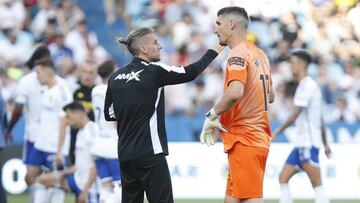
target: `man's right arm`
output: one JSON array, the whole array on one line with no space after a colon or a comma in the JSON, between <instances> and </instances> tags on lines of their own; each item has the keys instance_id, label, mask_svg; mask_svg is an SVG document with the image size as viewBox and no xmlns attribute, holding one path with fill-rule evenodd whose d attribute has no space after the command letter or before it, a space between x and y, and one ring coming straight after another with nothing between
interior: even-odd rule
<instances>
[{"instance_id":1,"label":"man's right arm","mask_svg":"<svg viewBox=\"0 0 360 203\"><path fill-rule=\"evenodd\" d=\"M294 106L294 109L292 113L287 119L280 127L276 129L272 135L272 139L275 140L278 135L280 134L287 128L294 123L297 118L300 114L303 109L303 107L299 106Z\"/></svg>"},{"instance_id":2,"label":"man's right arm","mask_svg":"<svg viewBox=\"0 0 360 203\"><path fill-rule=\"evenodd\" d=\"M183 66L177 67L179 66L172 66L161 63L150 63L159 67L158 72L158 78L159 86L163 86L183 83L188 82L193 80L204 71L206 67L217 57L218 53L220 53L224 47L218 44L216 44L210 49L196 62L184 67Z\"/></svg>"},{"instance_id":3,"label":"man's right arm","mask_svg":"<svg viewBox=\"0 0 360 203\"><path fill-rule=\"evenodd\" d=\"M20 79L16 90L15 105L11 115L11 119L7 126L6 141L8 142L12 137L11 131L19 119L22 115L23 110L24 106L28 101L28 88L29 86L28 81L30 80L25 79L26 75L24 78Z\"/></svg>"},{"instance_id":4,"label":"man's right arm","mask_svg":"<svg viewBox=\"0 0 360 203\"><path fill-rule=\"evenodd\" d=\"M24 106L24 104L20 103L15 103L15 106L12 112L10 122L8 123L6 132L5 139L6 143L9 143L12 138L12 130L15 125L22 115L23 110Z\"/></svg>"},{"instance_id":5,"label":"man's right arm","mask_svg":"<svg viewBox=\"0 0 360 203\"><path fill-rule=\"evenodd\" d=\"M113 102L111 93L110 88L110 84L109 82L106 92L106 93L104 105L104 116L106 121L117 121L114 110L113 106ZM110 80L108 81L110 82Z\"/></svg>"},{"instance_id":6,"label":"man's right arm","mask_svg":"<svg viewBox=\"0 0 360 203\"><path fill-rule=\"evenodd\" d=\"M11 119L7 127L7 134L9 134L12 130L15 125L19 119L21 117L24 105L22 104L15 103L15 106L12 113Z\"/></svg>"}]
</instances>

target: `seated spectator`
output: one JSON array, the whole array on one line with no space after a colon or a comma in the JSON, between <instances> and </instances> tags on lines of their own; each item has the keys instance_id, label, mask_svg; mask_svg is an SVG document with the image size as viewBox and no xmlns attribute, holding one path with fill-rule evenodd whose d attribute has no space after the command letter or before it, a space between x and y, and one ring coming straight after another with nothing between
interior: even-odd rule
<instances>
[{"instance_id":1,"label":"seated spectator","mask_svg":"<svg viewBox=\"0 0 360 203\"><path fill-rule=\"evenodd\" d=\"M4 30L5 29L13 29L20 30L22 29L25 18L25 9L23 4L22 1L18 0L1 0L0 3L0 31Z\"/></svg>"},{"instance_id":2,"label":"seated spectator","mask_svg":"<svg viewBox=\"0 0 360 203\"><path fill-rule=\"evenodd\" d=\"M51 55L58 70L60 63L66 58L74 59L74 54L72 49L65 45L64 40L65 42L65 36L62 32L58 32L53 42L48 45L50 46L48 46L51 53Z\"/></svg>"},{"instance_id":3,"label":"seated spectator","mask_svg":"<svg viewBox=\"0 0 360 203\"><path fill-rule=\"evenodd\" d=\"M39 0L38 4L39 6L39 10L36 14L36 15L30 25L30 29L32 33L36 36L40 36L46 29L49 21L49 19L53 19L56 18L56 11L51 1L49 0Z\"/></svg>"},{"instance_id":4,"label":"seated spectator","mask_svg":"<svg viewBox=\"0 0 360 203\"><path fill-rule=\"evenodd\" d=\"M324 118L328 119L326 121L330 123L332 122L341 121L348 123L352 123L356 122L356 116L348 107L347 100L342 96L337 99L335 108L332 108L331 112L329 113L327 117Z\"/></svg>"},{"instance_id":5,"label":"seated spectator","mask_svg":"<svg viewBox=\"0 0 360 203\"><path fill-rule=\"evenodd\" d=\"M5 51L0 51L0 58L4 58L7 62L8 61L15 59L19 62L24 62L28 57L31 52L33 40L32 39L29 35L28 33L22 31L18 31L14 29L7 29L3 31L4 37L0 38L0 50L7 50Z\"/></svg>"},{"instance_id":6,"label":"seated spectator","mask_svg":"<svg viewBox=\"0 0 360 203\"><path fill-rule=\"evenodd\" d=\"M66 34L67 33L72 30L76 28L77 24L82 21L85 20L85 16L82 10L75 4L74 4L73 0L63 0L60 5L61 6L57 9L56 16L57 20L62 32Z\"/></svg>"},{"instance_id":7,"label":"seated spectator","mask_svg":"<svg viewBox=\"0 0 360 203\"><path fill-rule=\"evenodd\" d=\"M71 49L73 50L75 62L79 64L83 63L86 59L92 59L99 63L103 62L107 57L107 53L105 49L99 44L96 33L89 31L85 21L83 21L78 24L76 29L69 32L66 37L65 40L65 45Z\"/></svg>"}]
</instances>

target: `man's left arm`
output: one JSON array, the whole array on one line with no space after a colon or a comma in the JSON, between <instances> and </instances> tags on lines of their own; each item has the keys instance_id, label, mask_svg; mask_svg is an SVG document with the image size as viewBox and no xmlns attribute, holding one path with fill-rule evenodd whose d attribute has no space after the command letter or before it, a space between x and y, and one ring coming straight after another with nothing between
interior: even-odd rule
<instances>
[{"instance_id":1,"label":"man's left arm","mask_svg":"<svg viewBox=\"0 0 360 203\"><path fill-rule=\"evenodd\" d=\"M104 103L104 107L103 111L104 115L106 121L117 121L114 110L112 97L110 87L110 81L109 79L108 86L106 92L105 100Z\"/></svg>"},{"instance_id":2,"label":"man's left arm","mask_svg":"<svg viewBox=\"0 0 360 203\"><path fill-rule=\"evenodd\" d=\"M201 143L205 143L209 146L213 144L215 144L216 136L214 132L215 129L220 130L227 133L227 129L222 126L219 122L217 118L218 118L218 116L222 114L232 107L242 96L244 91L244 85L241 81L235 80L234 80L230 82L228 87L224 94L216 106L209 111L206 116L202 132L201 131L200 139Z\"/></svg>"},{"instance_id":3,"label":"man's left arm","mask_svg":"<svg viewBox=\"0 0 360 203\"><path fill-rule=\"evenodd\" d=\"M218 116L222 114L232 107L242 96L244 92L244 84L241 82L236 80L229 82L229 86L220 100L215 106L214 109L214 111Z\"/></svg>"},{"instance_id":4,"label":"man's left arm","mask_svg":"<svg viewBox=\"0 0 360 203\"><path fill-rule=\"evenodd\" d=\"M331 157L332 151L330 147L327 139L326 128L323 117L321 115L321 133L322 141L324 145L325 151L326 156L329 158Z\"/></svg>"},{"instance_id":5,"label":"man's left arm","mask_svg":"<svg viewBox=\"0 0 360 203\"><path fill-rule=\"evenodd\" d=\"M59 120L58 143L55 157L55 161L58 167L64 164L63 155L62 151L65 140L67 129L68 123L64 109L60 109L62 110L59 113ZM70 90L67 84L63 83L60 84L62 85L60 96L61 108L63 108L67 105L73 102L73 98Z\"/></svg>"},{"instance_id":6,"label":"man's left arm","mask_svg":"<svg viewBox=\"0 0 360 203\"><path fill-rule=\"evenodd\" d=\"M79 197L78 203L86 203L88 199L88 196L89 190L93 183L95 182L97 175L95 163L92 164L94 165L92 165L88 179L83 188Z\"/></svg>"}]
</instances>

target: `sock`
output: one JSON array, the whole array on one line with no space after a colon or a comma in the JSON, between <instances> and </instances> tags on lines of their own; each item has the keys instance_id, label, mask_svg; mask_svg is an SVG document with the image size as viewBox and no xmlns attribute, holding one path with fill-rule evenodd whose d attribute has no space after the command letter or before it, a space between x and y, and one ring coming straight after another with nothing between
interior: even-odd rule
<instances>
[{"instance_id":1,"label":"sock","mask_svg":"<svg viewBox=\"0 0 360 203\"><path fill-rule=\"evenodd\" d=\"M325 195L325 191L324 189L321 185L319 186L318 186L314 188L315 194L315 203L328 203L330 202L326 194Z\"/></svg>"},{"instance_id":2,"label":"sock","mask_svg":"<svg viewBox=\"0 0 360 203\"><path fill-rule=\"evenodd\" d=\"M99 196L100 203L106 203L109 201L107 201L112 194L112 188L101 187Z\"/></svg>"},{"instance_id":3,"label":"sock","mask_svg":"<svg viewBox=\"0 0 360 203\"><path fill-rule=\"evenodd\" d=\"M30 188L32 196L31 199L32 201L30 202L35 203L47 203L48 201L48 189L43 185L39 183L36 183L32 185L31 184Z\"/></svg>"},{"instance_id":4,"label":"sock","mask_svg":"<svg viewBox=\"0 0 360 203\"><path fill-rule=\"evenodd\" d=\"M65 191L59 188L53 187L52 189L51 187L51 192L50 203L64 203L65 201Z\"/></svg>"},{"instance_id":5,"label":"sock","mask_svg":"<svg viewBox=\"0 0 360 203\"><path fill-rule=\"evenodd\" d=\"M34 203L34 199L33 201L34 197L34 193L35 189L34 184L28 186L29 196L29 203Z\"/></svg>"},{"instance_id":6,"label":"sock","mask_svg":"<svg viewBox=\"0 0 360 203\"><path fill-rule=\"evenodd\" d=\"M111 202L116 203L122 202L121 201L121 197L122 193L120 184L115 184L114 189L114 191L112 195L112 199L113 201Z\"/></svg>"},{"instance_id":7,"label":"sock","mask_svg":"<svg viewBox=\"0 0 360 203\"><path fill-rule=\"evenodd\" d=\"M291 203L293 202L292 198L288 184L280 184L281 193L280 195L280 199L279 203Z\"/></svg>"}]
</instances>

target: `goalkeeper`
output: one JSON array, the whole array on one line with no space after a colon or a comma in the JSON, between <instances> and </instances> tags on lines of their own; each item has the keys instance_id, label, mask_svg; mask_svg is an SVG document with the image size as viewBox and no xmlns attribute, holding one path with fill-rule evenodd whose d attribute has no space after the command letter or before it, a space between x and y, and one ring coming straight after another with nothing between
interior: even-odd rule
<instances>
[{"instance_id":1,"label":"goalkeeper","mask_svg":"<svg viewBox=\"0 0 360 203\"><path fill-rule=\"evenodd\" d=\"M263 192L263 180L268 151L271 140L271 135L267 109L268 111L268 103L272 103L274 99L272 87L271 72L269 62L267 57L262 50L258 48L252 43L246 40L246 34L249 21L247 13L244 8L236 7L225 7L218 11L215 31L222 46L228 45L231 49L226 66L226 70L224 94L218 103L207 113L200 138L201 142L210 145L214 144L216 140L216 131L221 130L221 136L224 144L225 150L228 154L229 166L225 202L230 203L249 202L262 202ZM216 120L221 115L220 120L224 127Z\"/></svg>"}]
</instances>

